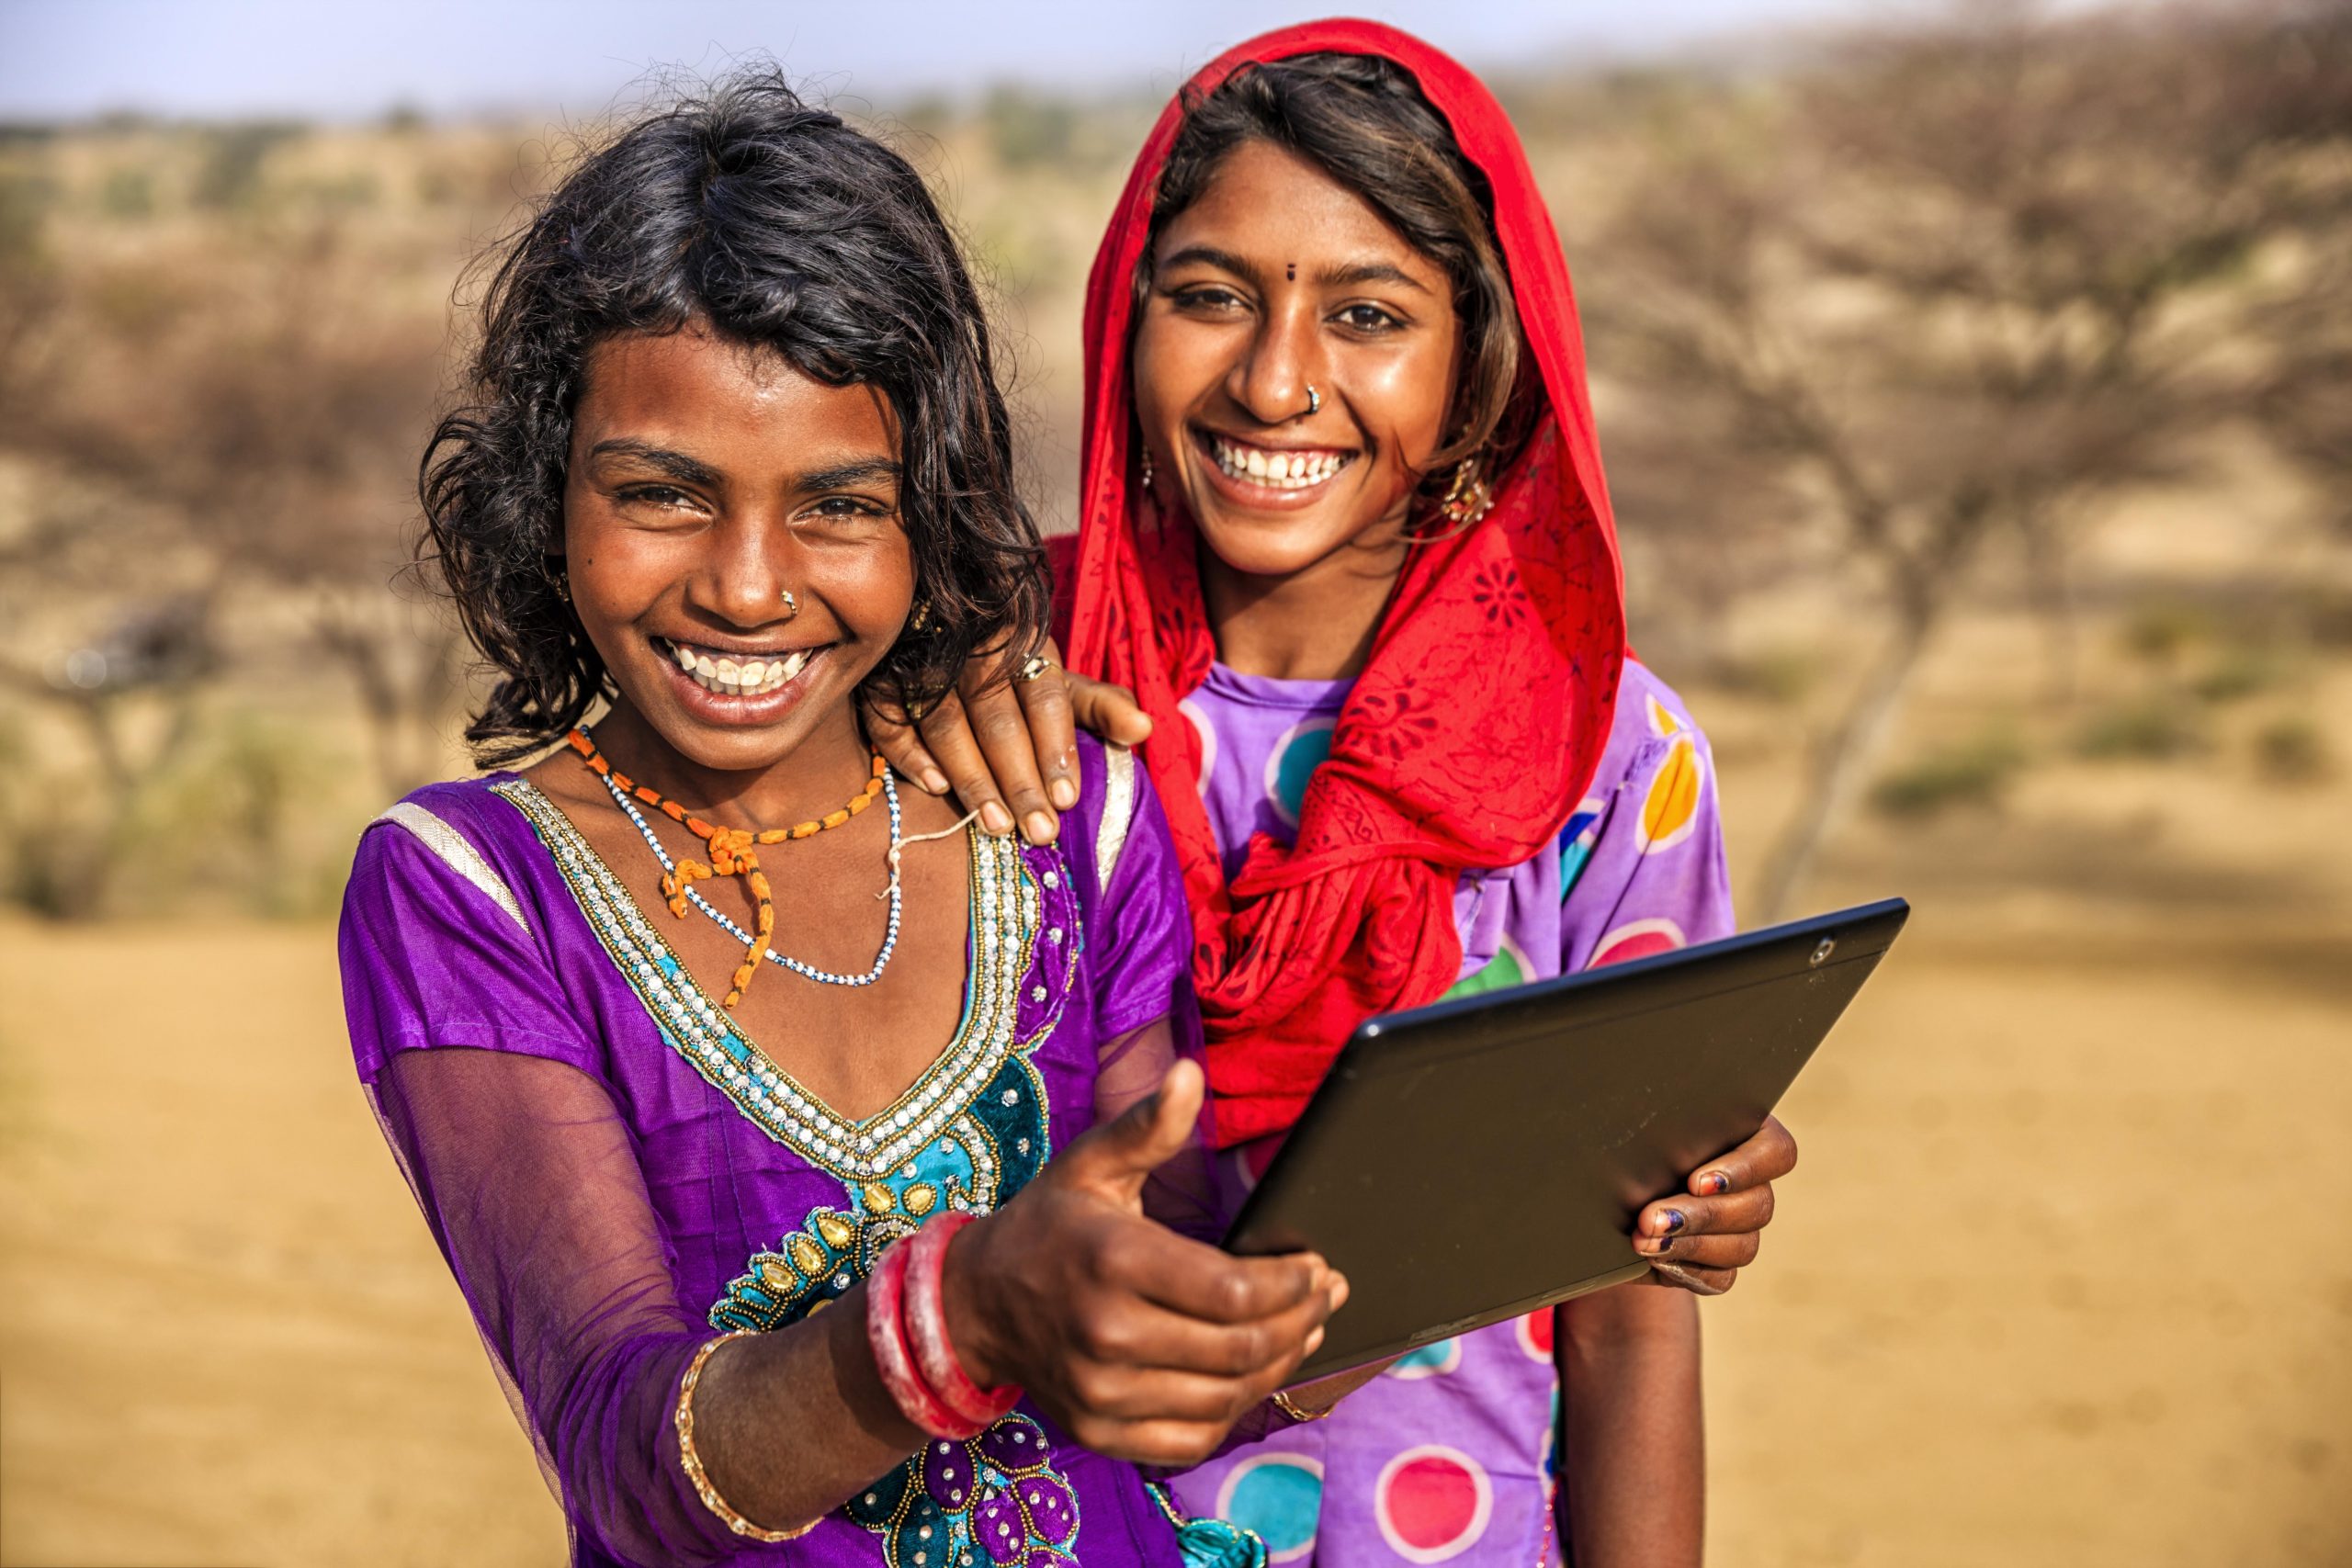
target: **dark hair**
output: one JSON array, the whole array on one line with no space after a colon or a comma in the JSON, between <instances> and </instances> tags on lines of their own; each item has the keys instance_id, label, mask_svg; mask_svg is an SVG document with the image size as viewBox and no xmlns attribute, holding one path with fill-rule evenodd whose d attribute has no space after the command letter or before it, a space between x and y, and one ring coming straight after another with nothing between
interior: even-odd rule
<instances>
[{"instance_id":1,"label":"dark hair","mask_svg":"<svg viewBox=\"0 0 2352 1568\"><path fill-rule=\"evenodd\" d=\"M1490 182L1463 153L1449 126L1402 66L1380 57L1325 52L1243 65L1211 92L1193 95L1158 184L1149 238L1136 278L1138 293L1148 284L1152 260L1166 226L1204 195L1225 159L1245 143L1261 140L1300 156L1359 196L1418 250L1436 261L1451 278L1463 331L1463 367L1452 418L1461 433L1431 457L1432 483L1442 486L1448 468L1475 454L1482 458L1490 480L1515 460L1532 427L1534 407L1510 277L1494 229Z\"/></svg>"},{"instance_id":2,"label":"dark hair","mask_svg":"<svg viewBox=\"0 0 2352 1568\"><path fill-rule=\"evenodd\" d=\"M638 121L575 167L522 231L501 248L462 406L440 421L424 455L419 483L426 526L419 558L440 570L472 642L500 678L465 735L484 765L516 759L559 738L612 689L602 661L561 595L548 556L559 538L572 419L591 349L618 333L668 333L701 322L726 338L772 352L827 385L871 385L888 398L899 426L901 511L911 546L923 626L905 632L867 682L885 699L926 705L948 690L975 649L1002 639L1013 668L1043 641L1047 604L1037 531L1016 492L1010 426L978 297L950 231L915 170L899 154L799 98L775 73L738 75Z\"/></svg>"}]
</instances>

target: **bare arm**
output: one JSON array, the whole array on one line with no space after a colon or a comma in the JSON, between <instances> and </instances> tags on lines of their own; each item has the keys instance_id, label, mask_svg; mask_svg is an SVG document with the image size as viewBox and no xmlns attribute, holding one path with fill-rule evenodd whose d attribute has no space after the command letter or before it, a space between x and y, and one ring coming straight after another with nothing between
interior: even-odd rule
<instances>
[{"instance_id":1,"label":"bare arm","mask_svg":"<svg viewBox=\"0 0 2352 1568\"><path fill-rule=\"evenodd\" d=\"M1703 1544L1704 1453L1699 1333L1695 1301L1685 1292L1648 1290L1635 1284L1572 1300L1558 1309L1555 1352L1563 1383L1565 1441L1561 1471L1564 1533L1578 1568L1685 1568L1701 1562Z\"/></svg>"}]
</instances>

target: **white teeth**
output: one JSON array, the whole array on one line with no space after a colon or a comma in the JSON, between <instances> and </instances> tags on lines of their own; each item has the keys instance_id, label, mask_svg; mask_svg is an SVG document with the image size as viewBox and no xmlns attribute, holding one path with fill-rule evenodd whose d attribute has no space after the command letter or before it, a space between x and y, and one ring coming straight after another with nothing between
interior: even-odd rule
<instances>
[{"instance_id":1,"label":"white teeth","mask_svg":"<svg viewBox=\"0 0 2352 1568\"><path fill-rule=\"evenodd\" d=\"M1230 478L1246 479L1270 489L1300 490L1317 485L1333 476L1351 460L1351 455L1337 452L1273 454L1212 437L1212 452L1221 470Z\"/></svg>"},{"instance_id":2,"label":"white teeth","mask_svg":"<svg viewBox=\"0 0 2352 1568\"><path fill-rule=\"evenodd\" d=\"M715 658L672 642L670 653L683 670L706 689L723 695L759 696L775 691L798 675L813 655L814 649L800 649L778 658L741 661L726 656Z\"/></svg>"}]
</instances>

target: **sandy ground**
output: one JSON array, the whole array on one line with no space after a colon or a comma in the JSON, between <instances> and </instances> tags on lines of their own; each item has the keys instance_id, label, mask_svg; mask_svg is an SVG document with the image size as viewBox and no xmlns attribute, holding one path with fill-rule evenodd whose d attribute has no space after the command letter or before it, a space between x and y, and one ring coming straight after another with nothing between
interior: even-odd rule
<instances>
[{"instance_id":1,"label":"sandy ground","mask_svg":"<svg viewBox=\"0 0 2352 1568\"><path fill-rule=\"evenodd\" d=\"M2352 976L2341 933L2090 930L2085 949L2063 951L2039 919L1928 902L1902 950L1785 1108L1807 1151L1760 1266L1733 1296L1707 1304L1715 1562L1740 1564L2314 1564L2352 1562L2352 1224L2331 1200L2352 1120ZM14 1564L554 1564L564 1555L560 1521L348 1072L328 929L70 930L0 925L0 1562ZM1832 872L1833 894L1871 892L1852 866Z\"/></svg>"},{"instance_id":2,"label":"sandy ground","mask_svg":"<svg viewBox=\"0 0 2352 1568\"><path fill-rule=\"evenodd\" d=\"M1759 1264L1730 1297L1706 1303L1714 1562L1758 1566L2352 1564L2352 1213L2336 1201L2352 1112L2352 775L2294 789L2266 785L2228 733L2195 765L2066 761L2052 740L2000 811L1962 810L1921 824L1860 817L1842 829L1804 902L1814 908L1901 891L1919 907L1903 945L1782 1108L1805 1150ZM302 1568L322 1562L554 1568L566 1551L560 1517L351 1076L329 926L220 923L65 928L0 919L0 1568ZM1751 869L1795 795L1788 713L1710 694L1699 703L1715 743L1734 865ZM1960 631L1922 685L1917 725L1965 734L1994 692L2028 690L2033 666L2021 627L1982 616ZM2352 661L2337 661L2291 691L2307 713L2352 713Z\"/></svg>"}]
</instances>

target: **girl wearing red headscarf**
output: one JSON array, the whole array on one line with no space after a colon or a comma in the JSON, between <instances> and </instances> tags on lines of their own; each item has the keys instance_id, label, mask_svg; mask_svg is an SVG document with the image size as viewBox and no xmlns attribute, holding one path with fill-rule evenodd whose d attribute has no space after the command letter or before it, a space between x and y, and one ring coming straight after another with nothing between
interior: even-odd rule
<instances>
[{"instance_id":1,"label":"girl wearing red headscarf","mask_svg":"<svg viewBox=\"0 0 2352 1568\"><path fill-rule=\"evenodd\" d=\"M1566 263L1519 142L1492 95L1458 63L1408 36L1369 22L1324 22L1272 33L1231 51L1189 82L1148 140L1097 258L1087 298L1088 380L1080 536L1056 565L1069 693L1139 737L1184 866L1218 1137L1247 1180L1305 1105L1351 1030L1373 1014L1704 941L1733 930L1708 746L1676 694L1627 655L1618 561ZM1414 1353L1329 1412L1224 1456L1178 1483L1186 1506L1255 1529L1279 1562L1532 1563L1571 1543L1578 1563L1697 1561L1702 1498L1697 1328L1690 1293L1630 1285ZM978 743L954 709L884 743L909 775L957 791L1010 829L998 783L1035 838L1067 793L1062 679L1034 668L976 728L1033 732L1035 748ZM1637 1217L1635 1246L1663 1281L1713 1294L1748 1260L1795 1147L1776 1122ZM1101 682L1130 690L1148 726L1106 704Z\"/></svg>"}]
</instances>

